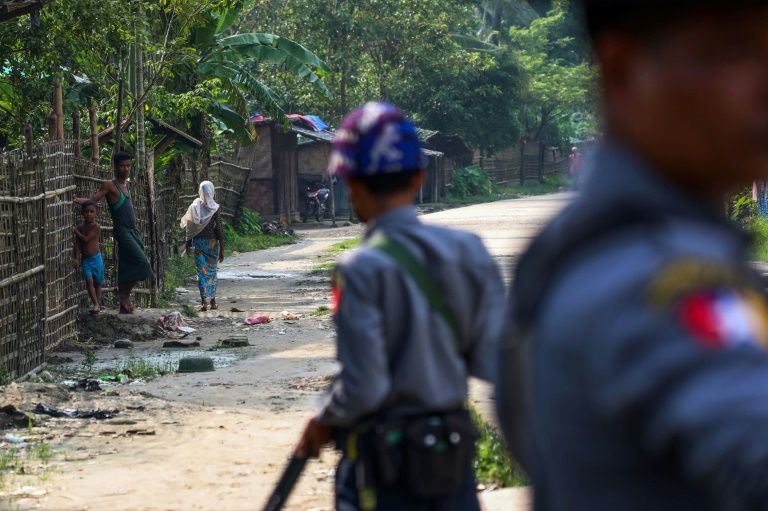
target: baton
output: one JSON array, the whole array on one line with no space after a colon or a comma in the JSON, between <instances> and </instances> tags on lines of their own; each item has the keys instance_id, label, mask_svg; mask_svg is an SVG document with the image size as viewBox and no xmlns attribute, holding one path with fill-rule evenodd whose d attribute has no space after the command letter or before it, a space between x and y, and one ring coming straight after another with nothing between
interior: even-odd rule
<instances>
[{"instance_id":1,"label":"baton","mask_svg":"<svg viewBox=\"0 0 768 511\"><path fill-rule=\"evenodd\" d=\"M292 456L284 470L281 477L262 511L280 511L283 507L303 471L308 460L308 457L298 457Z\"/></svg>"}]
</instances>

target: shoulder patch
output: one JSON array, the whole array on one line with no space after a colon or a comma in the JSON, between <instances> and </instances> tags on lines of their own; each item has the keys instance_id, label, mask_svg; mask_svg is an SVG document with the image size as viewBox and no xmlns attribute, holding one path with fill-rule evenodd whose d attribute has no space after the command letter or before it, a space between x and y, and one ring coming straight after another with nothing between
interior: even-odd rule
<instances>
[{"instance_id":1,"label":"shoulder patch","mask_svg":"<svg viewBox=\"0 0 768 511\"><path fill-rule=\"evenodd\" d=\"M681 326L697 342L708 349L719 349L746 344L753 344L768 348L768 301L755 285L754 281L739 267L711 261L689 259L675 261L663 268L652 281L648 290L648 300L653 307L672 310Z\"/></svg>"},{"instance_id":2,"label":"shoulder patch","mask_svg":"<svg viewBox=\"0 0 768 511\"><path fill-rule=\"evenodd\" d=\"M670 263L661 269L652 280L648 289L648 299L651 305L657 307L667 307L672 306L685 296L702 289L731 289L742 290L752 288L752 284L742 270L735 266L712 261L703 261L699 259L681 259Z\"/></svg>"},{"instance_id":3,"label":"shoulder patch","mask_svg":"<svg viewBox=\"0 0 768 511\"><path fill-rule=\"evenodd\" d=\"M747 344L755 344L768 349L768 304L763 296L753 291L745 290L722 289L694 292L681 300L676 311L681 325L698 342L709 349L720 349Z\"/></svg>"}]
</instances>

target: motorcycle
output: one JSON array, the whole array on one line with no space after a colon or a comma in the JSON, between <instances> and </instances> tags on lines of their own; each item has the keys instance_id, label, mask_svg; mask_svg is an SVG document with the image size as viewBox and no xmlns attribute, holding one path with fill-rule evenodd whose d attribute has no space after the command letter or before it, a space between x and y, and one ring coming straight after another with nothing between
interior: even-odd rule
<instances>
[{"instance_id":1,"label":"motorcycle","mask_svg":"<svg viewBox=\"0 0 768 511\"><path fill-rule=\"evenodd\" d=\"M330 189L323 184L319 183L314 183L307 186L305 190L305 205L301 215L302 222L307 222L308 218L312 216L319 222L324 218L327 207L327 202L330 195Z\"/></svg>"}]
</instances>

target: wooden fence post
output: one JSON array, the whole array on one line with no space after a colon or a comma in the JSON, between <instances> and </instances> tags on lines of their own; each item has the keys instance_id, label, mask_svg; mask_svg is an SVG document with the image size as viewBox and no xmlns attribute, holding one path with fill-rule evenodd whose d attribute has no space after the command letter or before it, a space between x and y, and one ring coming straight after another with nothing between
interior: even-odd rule
<instances>
[{"instance_id":1,"label":"wooden fence post","mask_svg":"<svg viewBox=\"0 0 768 511\"><path fill-rule=\"evenodd\" d=\"M97 115L95 106L92 103L89 108L90 131L91 145L91 161L98 164L99 160L99 144L97 126Z\"/></svg>"},{"instance_id":2,"label":"wooden fence post","mask_svg":"<svg viewBox=\"0 0 768 511\"><path fill-rule=\"evenodd\" d=\"M147 215L149 227L150 249L150 263L154 274L151 280L150 297L150 306L155 309L158 305L157 300L157 295L161 282L160 262L157 224L156 205L156 195L154 177L154 153L153 149L149 149L145 154L146 164L147 194Z\"/></svg>"},{"instance_id":3,"label":"wooden fence post","mask_svg":"<svg viewBox=\"0 0 768 511\"><path fill-rule=\"evenodd\" d=\"M74 156L80 159L81 155L81 141L80 112L76 110L72 112L73 135L74 143Z\"/></svg>"},{"instance_id":4,"label":"wooden fence post","mask_svg":"<svg viewBox=\"0 0 768 511\"><path fill-rule=\"evenodd\" d=\"M538 169L538 179L539 183L544 184L544 174L545 158L546 146L544 142L540 141L539 142Z\"/></svg>"},{"instance_id":5,"label":"wooden fence post","mask_svg":"<svg viewBox=\"0 0 768 511\"><path fill-rule=\"evenodd\" d=\"M43 352L42 357L45 361L45 355L47 335L48 317L48 292L47 288L49 271L47 257L47 235L48 231L46 218L47 214L47 200L44 196L40 201L40 206L41 224L39 228L40 242L41 246L40 251L41 265L43 266L42 279L45 289L42 293L42 298L39 304L39 313L41 314L40 327L40 344ZM42 179L42 191L46 192L46 184L44 179Z\"/></svg>"},{"instance_id":6,"label":"wooden fence post","mask_svg":"<svg viewBox=\"0 0 768 511\"><path fill-rule=\"evenodd\" d=\"M33 129L31 124L27 124L24 128L25 145L26 153L27 157L31 157L33 152Z\"/></svg>"},{"instance_id":7,"label":"wooden fence post","mask_svg":"<svg viewBox=\"0 0 768 511\"><path fill-rule=\"evenodd\" d=\"M54 85L55 92L54 97L54 110L56 118L56 140L64 140L64 120L63 99L63 95L61 79L56 79Z\"/></svg>"},{"instance_id":8,"label":"wooden fence post","mask_svg":"<svg viewBox=\"0 0 768 511\"><path fill-rule=\"evenodd\" d=\"M56 140L57 121L56 116L54 111L51 111L47 119L48 123L48 140Z\"/></svg>"}]
</instances>

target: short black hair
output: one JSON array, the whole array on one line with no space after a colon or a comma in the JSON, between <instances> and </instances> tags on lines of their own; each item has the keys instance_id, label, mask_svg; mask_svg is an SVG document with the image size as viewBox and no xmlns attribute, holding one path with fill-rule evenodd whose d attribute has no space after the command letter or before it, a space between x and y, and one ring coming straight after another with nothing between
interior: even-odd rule
<instances>
[{"instance_id":1,"label":"short black hair","mask_svg":"<svg viewBox=\"0 0 768 511\"><path fill-rule=\"evenodd\" d=\"M113 163L116 167L121 161L131 160L132 158L131 154L127 152L123 151L119 151L114 154L113 159Z\"/></svg>"},{"instance_id":2,"label":"short black hair","mask_svg":"<svg viewBox=\"0 0 768 511\"><path fill-rule=\"evenodd\" d=\"M81 213L84 214L87 209L87 208L92 206L98 209L98 204L94 201L89 199L82 203L81 208Z\"/></svg>"},{"instance_id":3,"label":"short black hair","mask_svg":"<svg viewBox=\"0 0 768 511\"><path fill-rule=\"evenodd\" d=\"M607 31L615 31L638 35L651 35L688 17L706 10L715 11L721 10L731 13L747 7L765 6L765 0L577 0L576 4L585 21L588 34L594 41Z\"/></svg>"},{"instance_id":4,"label":"short black hair","mask_svg":"<svg viewBox=\"0 0 768 511\"><path fill-rule=\"evenodd\" d=\"M379 197L385 197L406 191L410 185L412 178L419 170L413 170L411 171L403 171L399 172L378 174L367 176L356 176L353 178L364 186L370 194Z\"/></svg>"}]
</instances>

